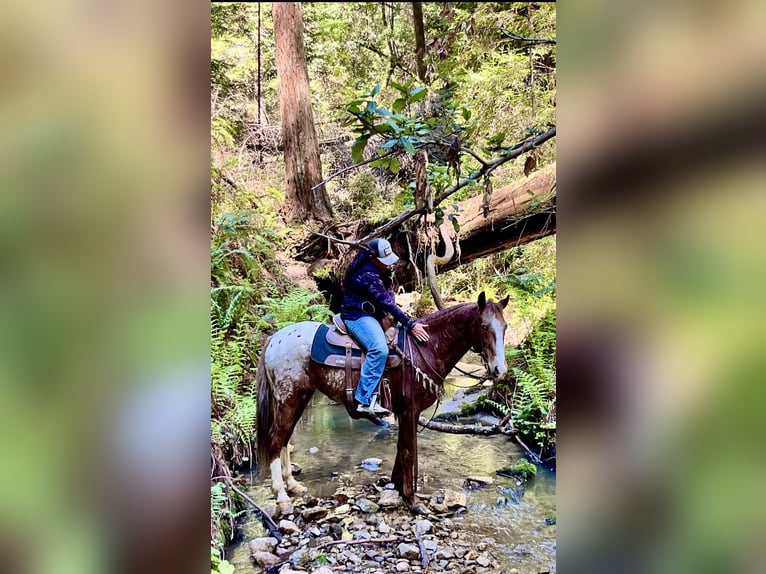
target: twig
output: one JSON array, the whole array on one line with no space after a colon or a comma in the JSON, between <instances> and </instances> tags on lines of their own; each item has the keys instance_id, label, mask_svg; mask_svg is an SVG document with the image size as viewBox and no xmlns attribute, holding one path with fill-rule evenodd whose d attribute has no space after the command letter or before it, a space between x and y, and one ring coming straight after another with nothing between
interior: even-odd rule
<instances>
[{"instance_id":1,"label":"twig","mask_svg":"<svg viewBox=\"0 0 766 574\"><path fill-rule=\"evenodd\" d=\"M336 238L317 232L312 232L313 234L327 239L336 242L349 245L359 249L371 252L369 248L357 241L349 241Z\"/></svg>"},{"instance_id":2,"label":"twig","mask_svg":"<svg viewBox=\"0 0 766 574\"><path fill-rule=\"evenodd\" d=\"M501 34L513 40L529 42L545 44L556 44L556 39L537 38L523 37L514 33L509 32L501 27L500 30Z\"/></svg>"},{"instance_id":3,"label":"twig","mask_svg":"<svg viewBox=\"0 0 766 574\"><path fill-rule=\"evenodd\" d=\"M543 464L539 456L530 450L523 442L518 435L513 436L517 442L521 445L533 460L535 462L539 464Z\"/></svg>"},{"instance_id":4,"label":"twig","mask_svg":"<svg viewBox=\"0 0 766 574\"><path fill-rule=\"evenodd\" d=\"M317 188L325 184L334 178L356 168L360 167L381 159L385 158L398 152L398 150L392 150L380 156L369 159L359 163L342 169L326 178L326 179L311 187L312 191Z\"/></svg>"},{"instance_id":5,"label":"twig","mask_svg":"<svg viewBox=\"0 0 766 574\"><path fill-rule=\"evenodd\" d=\"M316 546L313 550L318 550L327 547L336 545L349 544L360 544L383 543L395 542L400 538L396 537L391 537L387 538L376 538L353 540L337 540L324 543Z\"/></svg>"},{"instance_id":6,"label":"twig","mask_svg":"<svg viewBox=\"0 0 766 574\"><path fill-rule=\"evenodd\" d=\"M262 520L264 521L269 528L270 532L275 539L281 540L282 536L274 520L251 498L232 484L230 480L224 479L229 487L258 510L261 515Z\"/></svg>"},{"instance_id":7,"label":"twig","mask_svg":"<svg viewBox=\"0 0 766 574\"><path fill-rule=\"evenodd\" d=\"M429 558L427 550L424 545L420 532L415 527L415 532L418 544L420 550L422 569L427 569L430 563L430 558Z\"/></svg>"}]
</instances>

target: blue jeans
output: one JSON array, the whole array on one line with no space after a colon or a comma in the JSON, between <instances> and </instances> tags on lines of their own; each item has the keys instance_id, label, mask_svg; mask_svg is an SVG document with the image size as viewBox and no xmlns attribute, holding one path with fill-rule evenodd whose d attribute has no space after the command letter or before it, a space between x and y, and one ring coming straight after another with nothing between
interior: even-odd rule
<instances>
[{"instance_id":1,"label":"blue jeans","mask_svg":"<svg viewBox=\"0 0 766 574\"><path fill-rule=\"evenodd\" d=\"M373 394L383 374L388 354L388 347L384 332L378 320L370 316L363 316L356 320L345 320L348 331L367 353L366 358L361 369L360 380L355 393L356 400L365 405L369 405Z\"/></svg>"}]
</instances>

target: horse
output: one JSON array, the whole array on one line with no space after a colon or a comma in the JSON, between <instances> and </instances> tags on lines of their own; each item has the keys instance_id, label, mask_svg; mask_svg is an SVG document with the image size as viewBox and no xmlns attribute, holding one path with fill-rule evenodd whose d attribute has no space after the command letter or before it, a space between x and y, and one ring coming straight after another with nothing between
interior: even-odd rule
<instances>
[{"instance_id":1,"label":"horse","mask_svg":"<svg viewBox=\"0 0 766 574\"><path fill-rule=\"evenodd\" d=\"M463 356L471 349L481 355L490 378L497 378L507 371L503 342L507 325L502 314L509 297L497 302L487 300L483 291L476 302L462 303L439 310L417 320L428 325L430 340L426 343L419 343L409 333L405 334L401 365L386 371L390 393L389 407L399 423L397 450L391 481L413 513L422 514L425 510L415 496L417 481L417 427L420 414L442 396L444 380ZM257 468L262 477L266 467L270 468L273 492L280 506L289 504L290 495L298 496L308 490L292 476L289 443L295 427L314 393L318 390L335 402L347 403L345 369L323 365L312 360L310 356L313 339L322 324L316 321L301 321L283 328L271 335L265 344L257 369ZM358 382L359 370L354 373L354 385Z\"/></svg>"}]
</instances>

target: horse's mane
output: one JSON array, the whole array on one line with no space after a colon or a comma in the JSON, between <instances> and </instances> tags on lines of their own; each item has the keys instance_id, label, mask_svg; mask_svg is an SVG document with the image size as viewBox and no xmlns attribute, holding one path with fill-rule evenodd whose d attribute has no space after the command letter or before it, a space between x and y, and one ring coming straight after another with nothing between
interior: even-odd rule
<instances>
[{"instance_id":1,"label":"horse's mane","mask_svg":"<svg viewBox=\"0 0 766 574\"><path fill-rule=\"evenodd\" d=\"M420 318L417 322L422 322L429 325L429 332L436 333L432 329L438 326L441 333L446 333L452 331L462 331L466 328L462 321L455 320L460 316L464 315L469 316L471 308L477 309L477 304L472 302L460 303L453 306L442 309Z\"/></svg>"}]
</instances>

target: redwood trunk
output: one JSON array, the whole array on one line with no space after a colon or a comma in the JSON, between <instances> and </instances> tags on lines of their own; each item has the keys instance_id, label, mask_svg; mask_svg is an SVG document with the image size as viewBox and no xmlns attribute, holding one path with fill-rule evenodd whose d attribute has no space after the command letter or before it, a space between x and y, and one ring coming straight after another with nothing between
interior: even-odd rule
<instances>
[{"instance_id":1,"label":"redwood trunk","mask_svg":"<svg viewBox=\"0 0 766 574\"><path fill-rule=\"evenodd\" d=\"M302 221L310 219L326 222L333 220L332 208L324 185L312 190L312 186L323 180L318 145L310 99L309 80L304 48L301 3L273 3L273 12L276 64L279 82L281 126L284 149L286 180L286 198L283 209L288 221Z\"/></svg>"}]
</instances>

